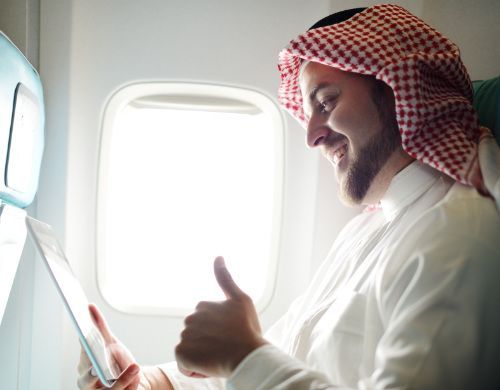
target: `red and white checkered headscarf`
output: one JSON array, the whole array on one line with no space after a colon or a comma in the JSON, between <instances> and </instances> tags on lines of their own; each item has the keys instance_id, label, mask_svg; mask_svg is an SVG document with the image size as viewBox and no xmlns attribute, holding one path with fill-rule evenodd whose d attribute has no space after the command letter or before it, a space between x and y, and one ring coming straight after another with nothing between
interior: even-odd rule
<instances>
[{"instance_id":1,"label":"red and white checkered headscarf","mask_svg":"<svg viewBox=\"0 0 500 390\"><path fill-rule=\"evenodd\" d=\"M478 146L481 134L491 133L485 128L480 128L472 102L473 91L469 76L460 58L458 47L434 29L401 7L393 5L378 5L366 9L343 22L310 30L299 36L280 52L278 66L281 76L278 98L283 107L287 110L306 128L308 122L302 107L302 99L299 83L299 72L303 60L313 61L345 71L374 76L392 88L395 98L396 117L402 139L403 148L409 155L465 184L472 185L482 192L487 194L478 161Z\"/></svg>"}]
</instances>

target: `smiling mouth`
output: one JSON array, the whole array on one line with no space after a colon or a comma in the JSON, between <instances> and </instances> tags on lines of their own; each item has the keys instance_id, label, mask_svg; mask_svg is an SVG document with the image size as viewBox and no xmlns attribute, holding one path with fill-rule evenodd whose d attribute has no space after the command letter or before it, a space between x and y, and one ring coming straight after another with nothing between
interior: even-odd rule
<instances>
[{"instance_id":1,"label":"smiling mouth","mask_svg":"<svg viewBox=\"0 0 500 390\"><path fill-rule=\"evenodd\" d=\"M347 143L343 143L343 144L337 147L332 151L329 154L329 159L336 167L340 162L345 156L347 152L348 146L347 148Z\"/></svg>"}]
</instances>

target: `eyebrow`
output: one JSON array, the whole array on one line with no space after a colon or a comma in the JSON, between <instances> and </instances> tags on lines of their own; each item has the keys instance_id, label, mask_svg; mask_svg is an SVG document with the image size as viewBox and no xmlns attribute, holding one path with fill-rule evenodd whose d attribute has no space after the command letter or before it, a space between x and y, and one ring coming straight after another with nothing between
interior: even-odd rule
<instances>
[{"instance_id":1,"label":"eyebrow","mask_svg":"<svg viewBox=\"0 0 500 390\"><path fill-rule=\"evenodd\" d=\"M323 83L321 83L316 86L313 89L309 94L308 97L310 102L314 101L315 100L318 93L320 91L330 86L332 84Z\"/></svg>"}]
</instances>

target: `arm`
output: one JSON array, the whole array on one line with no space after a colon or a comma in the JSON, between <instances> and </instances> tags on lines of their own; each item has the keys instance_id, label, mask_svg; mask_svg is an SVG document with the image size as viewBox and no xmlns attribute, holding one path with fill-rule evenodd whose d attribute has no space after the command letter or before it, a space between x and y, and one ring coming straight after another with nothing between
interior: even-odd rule
<instances>
[{"instance_id":1,"label":"arm","mask_svg":"<svg viewBox=\"0 0 500 390\"><path fill-rule=\"evenodd\" d=\"M451 257L449 262L437 266L434 261L439 253L432 253L419 253L393 276L390 269L383 269L377 288L379 295L378 302L385 328L377 343L373 370L352 387L362 389L403 388L447 389L491 388L491 384L499 383L499 376L496 367L499 360L500 330L500 315L498 308L500 265L498 252L486 253L482 260L459 254ZM290 389L329 389L342 388L321 373L272 346L266 346L258 349L243 360L228 379L228 387L234 389L254 388L265 389L275 388ZM460 244L456 241L450 243L460 251ZM366 330L364 338L372 337ZM330 363L337 366L337 362Z\"/></svg>"},{"instance_id":2,"label":"arm","mask_svg":"<svg viewBox=\"0 0 500 390\"><path fill-rule=\"evenodd\" d=\"M426 388L431 389L486 388L500 379L495 366L500 357L499 349L500 341L500 314L498 308L498 298L500 294L500 253L497 240L480 235L476 237L452 236L444 231L438 232L441 240L436 240L436 229L428 229L429 224L424 224L421 232L411 231L401 247L392 248L385 265L378 270L375 296L384 330L377 340L373 370L359 380L355 388ZM229 373L228 388L235 389L253 388L260 389L278 388L287 389L320 389L339 388L325 376L268 344L251 349L239 363L236 355L232 366L236 363L236 369L222 370L218 373ZM198 372L204 370L206 374L213 374L212 368L217 366L217 362L211 361L207 366L203 360L193 363L181 356L179 360ZM224 340L217 346L231 352L232 348L228 340ZM498 224L491 226L490 236L498 233ZM187 322L186 329L194 330ZM199 323L197 329L206 329ZM238 330L244 327L234 325ZM202 309L210 311L209 307Z\"/></svg>"}]
</instances>

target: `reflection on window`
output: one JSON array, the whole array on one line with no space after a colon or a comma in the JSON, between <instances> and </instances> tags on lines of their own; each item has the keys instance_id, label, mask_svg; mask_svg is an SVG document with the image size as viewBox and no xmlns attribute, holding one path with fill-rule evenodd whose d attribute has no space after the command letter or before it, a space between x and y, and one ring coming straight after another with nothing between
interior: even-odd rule
<instances>
[{"instance_id":1,"label":"reflection on window","mask_svg":"<svg viewBox=\"0 0 500 390\"><path fill-rule=\"evenodd\" d=\"M223 255L235 279L254 299L260 309L269 300L275 279L282 182L282 128L276 128L276 113L249 103L217 98L164 96L131 100L117 110L111 122L105 122L102 147L99 189L98 264L99 285L107 301L120 310L136 312L181 315L191 311L199 300L224 299L213 277L212 264L216 255Z\"/></svg>"}]
</instances>

